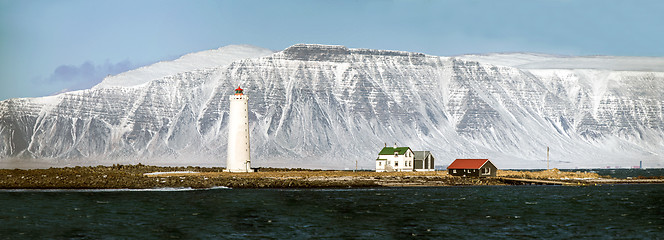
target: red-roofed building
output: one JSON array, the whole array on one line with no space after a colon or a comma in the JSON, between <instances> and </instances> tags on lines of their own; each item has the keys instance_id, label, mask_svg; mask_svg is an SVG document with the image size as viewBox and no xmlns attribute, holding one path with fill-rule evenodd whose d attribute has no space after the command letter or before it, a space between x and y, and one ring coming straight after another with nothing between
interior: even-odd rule
<instances>
[{"instance_id":1,"label":"red-roofed building","mask_svg":"<svg viewBox=\"0 0 664 240\"><path fill-rule=\"evenodd\" d=\"M471 177L496 177L497 168L487 159L457 159L447 167L449 174L454 176Z\"/></svg>"}]
</instances>

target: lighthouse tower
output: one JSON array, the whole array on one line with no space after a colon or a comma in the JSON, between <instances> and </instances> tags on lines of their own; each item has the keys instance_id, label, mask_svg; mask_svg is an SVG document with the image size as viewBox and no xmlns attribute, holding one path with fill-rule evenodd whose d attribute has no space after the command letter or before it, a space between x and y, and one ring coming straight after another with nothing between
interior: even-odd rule
<instances>
[{"instance_id":1,"label":"lighthouse tower","mask_svg":"<svg viewBox=\"0 0 664 240\"><path fill-rule=\"evenodd\" d=\"M252 172L250 164L250 147L248 119L248 97L243 94L243 90L239 87L235 90L235 94L230 96L229 132L227 154L226 172Z\"/></svg>"}]
</instances>

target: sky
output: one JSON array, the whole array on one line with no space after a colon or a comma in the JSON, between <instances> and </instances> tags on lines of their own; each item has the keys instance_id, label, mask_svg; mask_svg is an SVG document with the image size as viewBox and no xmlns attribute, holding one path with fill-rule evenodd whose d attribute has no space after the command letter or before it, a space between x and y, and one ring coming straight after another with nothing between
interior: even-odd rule
<instances>
[{"instance_id":1,"label":"sky","mask_svg":"<svg viewBox=\"0 0 664 240\"><path fill-rule=\"evenodd\" d=\"M452 1L402 0L327 0L323 1L307 0L233 0L0 0L0 100L12 98L45 96L67 91L91 88L105 77L164 60L171 60L188 53L217 48L232 44L249 44L278 51L298 43L309 43L343 45L348 47L410 51L442 56L503 52L529 52L562 55L664 56L664 0L502 0L456 0Z\"/></svg>"}]
</instances>

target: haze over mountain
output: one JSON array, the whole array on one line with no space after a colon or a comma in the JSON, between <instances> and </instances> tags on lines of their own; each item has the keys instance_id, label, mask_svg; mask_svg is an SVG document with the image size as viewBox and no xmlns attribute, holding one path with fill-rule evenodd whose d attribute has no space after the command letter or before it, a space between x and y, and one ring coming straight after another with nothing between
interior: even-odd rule
<instances>
[{"instance_id":1,"label":"haze over mountain","mask_svg":"<svg viewBox=\"0 0 664 240\"><path fill-rule=\"evenodd\" d=\"M384 145L410 146L413 150L431 150L436 158L436 165L446 165L456 158L489 158L500 168L545 168L546 146L551 148L552 167L564 168L618 166L629 167L643 161L645 167L664 167L664 58L595 56L591 57L565 57L523 53L441 57L409 52L365 49L351 49L341 46L298 44L276 53L253 46L227 46L219 49L190 54L173 61L159 63L109 77L91 89L38 98L11 99L0 102L0 165L12 167L85 165L131 163L185 165L225 165L229 96L239 84L249 97L252 166L326 168L354 168L356 160L361 168L373 168L376 155Z\"/></svg>"}]
</instances>

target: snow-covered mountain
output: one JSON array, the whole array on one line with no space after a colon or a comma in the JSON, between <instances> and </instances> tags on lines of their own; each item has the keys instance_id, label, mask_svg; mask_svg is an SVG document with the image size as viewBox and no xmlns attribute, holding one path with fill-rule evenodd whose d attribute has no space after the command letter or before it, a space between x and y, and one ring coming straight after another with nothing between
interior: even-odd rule
<instances>
[{"instance_id":1,"label":"snow-covered mountain","mask_svg":"<svg viewBox=\"0 0 664 240\"><path fill-rule=\"evenodd\" d=\"M238 60L250 58L255 58L267 56L273 53L273 51L263 48L247 45L229 45L218 49L198 52L187 54L173 61L164 61L105 78L100 84L96 85L93 89L116 86L123 87L128 87L140 85L148 82L154 80L179 73L206 69L229 65L231 63Z\"/></svg>"},{"instance_id":2,"label":"snow-covered mountain","mask_svg":"<svg viewBox=\"0 0 664 240\"><path fill-rule=\"evenodd\" d=\"M642 160L645 167L664 167L664 72L659 64L663 58L592 57L563 57L527 54L477 55L441 57L409 52L347 48L340 46L298 44L276 53L249 46L233 46L192 54L171 62L163 62L108 78L92 89L39 98L12 99L0 102L0 162L6 166L59 165L130 163L191 165L225 165L229 96L239 84L249 97L252 166L293 167L354 168L356 160L360 167L373 168L376 154L385 144L409 146L415 150L432 150L438 165L446 165L456 158L490 158L500 168L545 168L546 146L551 148L551 167L565 168L576 167L633 166Z\"/></svg>"},{"instance_id":3,"label":"snow-covered mountain","mask_svg":"<svg viewBox=\"0 0 664 240\"><path fill-rule=\"evenodd\" d=\"M664 72L664 58L660 57L606 56L589 56L581 57L559 56L542 54L524 53L493 53L495 54L473 55L463 55L457 57L464 60L474 61L501 66L508 66L523 69L588 69L603 70L626 71L641 71Z\"/></svg>"}]
</instances>

